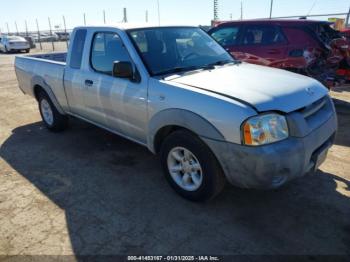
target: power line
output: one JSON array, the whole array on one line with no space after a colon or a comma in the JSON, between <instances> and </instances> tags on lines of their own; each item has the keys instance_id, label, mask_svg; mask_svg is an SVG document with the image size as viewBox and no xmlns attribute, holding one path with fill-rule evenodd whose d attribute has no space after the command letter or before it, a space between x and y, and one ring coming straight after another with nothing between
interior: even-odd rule
<instances>
[{"instance_id":1,"label":"power line","mask_svg":"<svg viewBox=\"0 0 350 262\"><path fill-rule=\"evenodd\" d=\"M310 15L310 14L315 6L317 2L317 0L315 0L313 3L313 4L308 12L306 16Z\"/></svg>"},{"instance_id":2,"label":"power line","mask_svg":"<svg viewBox=\"0 0 350 262\"><path fill-rule=\"evenodd\" d=\"M348 14L349 13L332 13L330 14L317 14L309 15L306 17L321 17L338 16L344 16ZM274 17L271 19L279 19L294 18L298 18L303 17L306 15L295 15L293 16L288 16ZM262 19L267 19L265 18L256 18L257 20Z\"/></svg>"}]
</instances>

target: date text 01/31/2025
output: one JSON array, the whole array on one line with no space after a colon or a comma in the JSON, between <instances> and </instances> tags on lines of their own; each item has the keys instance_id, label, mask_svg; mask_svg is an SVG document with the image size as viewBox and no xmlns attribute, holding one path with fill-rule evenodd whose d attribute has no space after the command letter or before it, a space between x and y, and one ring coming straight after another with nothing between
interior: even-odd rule
<instances>
[{"instance_id":1,"label":"date text 01/31/2025","mask_svg":"<svg viewBox=\"0 0 350 262\"><path fill-rule=\"evenodd\" d=\"M220 261L220 258L216 256L128 256L127 259L129 261Z\"/></svg>"}]
</instances>

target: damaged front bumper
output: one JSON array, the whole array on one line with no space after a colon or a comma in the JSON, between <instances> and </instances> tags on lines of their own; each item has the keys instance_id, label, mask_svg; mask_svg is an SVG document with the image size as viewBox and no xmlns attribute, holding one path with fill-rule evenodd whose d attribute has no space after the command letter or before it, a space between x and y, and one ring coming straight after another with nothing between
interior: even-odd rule
<instances>
[{"instance_id":1,"label":"damaged front bumper","mask_svg":"<svg viewBox=\"0 0 350 262\"><path fill-rule=\"evenodd\" d=\"M291 114L288 118L291 124L291 135L288 139L272 144L255 147L202 138L213 151L221 165L226 177L230 183L239 187L246 188L266 189L277 188L281 186L289 181L314 171L325 161L328 150L334 142L337 126L337 119L333 104L328 97L328 103L323 110L303 123L297 123L302 121L299 112ZM321 125L317 125L319 120L326 115L328 120L324 121L324 117ZM307 131L307 125L317 127Z\"/></svg>"}]
</instances>

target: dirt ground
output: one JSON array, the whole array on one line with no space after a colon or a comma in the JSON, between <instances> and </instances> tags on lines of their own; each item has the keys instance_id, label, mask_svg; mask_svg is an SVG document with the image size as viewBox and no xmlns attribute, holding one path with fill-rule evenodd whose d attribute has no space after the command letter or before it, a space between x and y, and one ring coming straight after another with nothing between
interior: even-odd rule
<instances>
[{"instance_id":1,"label":"dirt ground","mask_svg":"<svg viewBox=\"0 0 350 262\"><path fill-rule=\"evenodd\" d=\"M32 98L23 95L18 88L13 67L14 55L0 54L0 255L44 255L145 254L213 254L217 255L232 254L261 254L270 255L293 254L297 255L308 254L320 255L350 254L350 88L337 88L332 94L335 100L339 118L339 131L336 143L332 148L326 162L315 175L301 178L278 190L270 191L243 190L228 186L220 196L209 203L198 204L185 201L171 190L163 177L158 159L142 147L91 125L72 119L69 130L59 134L49 133L41 122L36 103Z\"/></svg>"}]
</instances>

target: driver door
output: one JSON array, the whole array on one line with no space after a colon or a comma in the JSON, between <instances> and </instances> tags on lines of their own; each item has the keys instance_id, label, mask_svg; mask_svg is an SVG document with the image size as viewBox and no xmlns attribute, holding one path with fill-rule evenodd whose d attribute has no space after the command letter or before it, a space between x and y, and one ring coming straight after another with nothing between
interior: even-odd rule
<instances>
[{"instance_id":1,"label":"driver door","mask_svg":"<svg viewBox=\"0 0 350 262\"><path fill-rule=\"evenodd\" d=\"M147 85L112 76L113 64L115 61L132 62L128 52L118 34L113 32L94 32L90 54L90 63L83 73L82 84L85 90L83 98L86 118L105 127L142 143L146 141L145 133L147 114Z\"/></svg>"}]
</instances>

